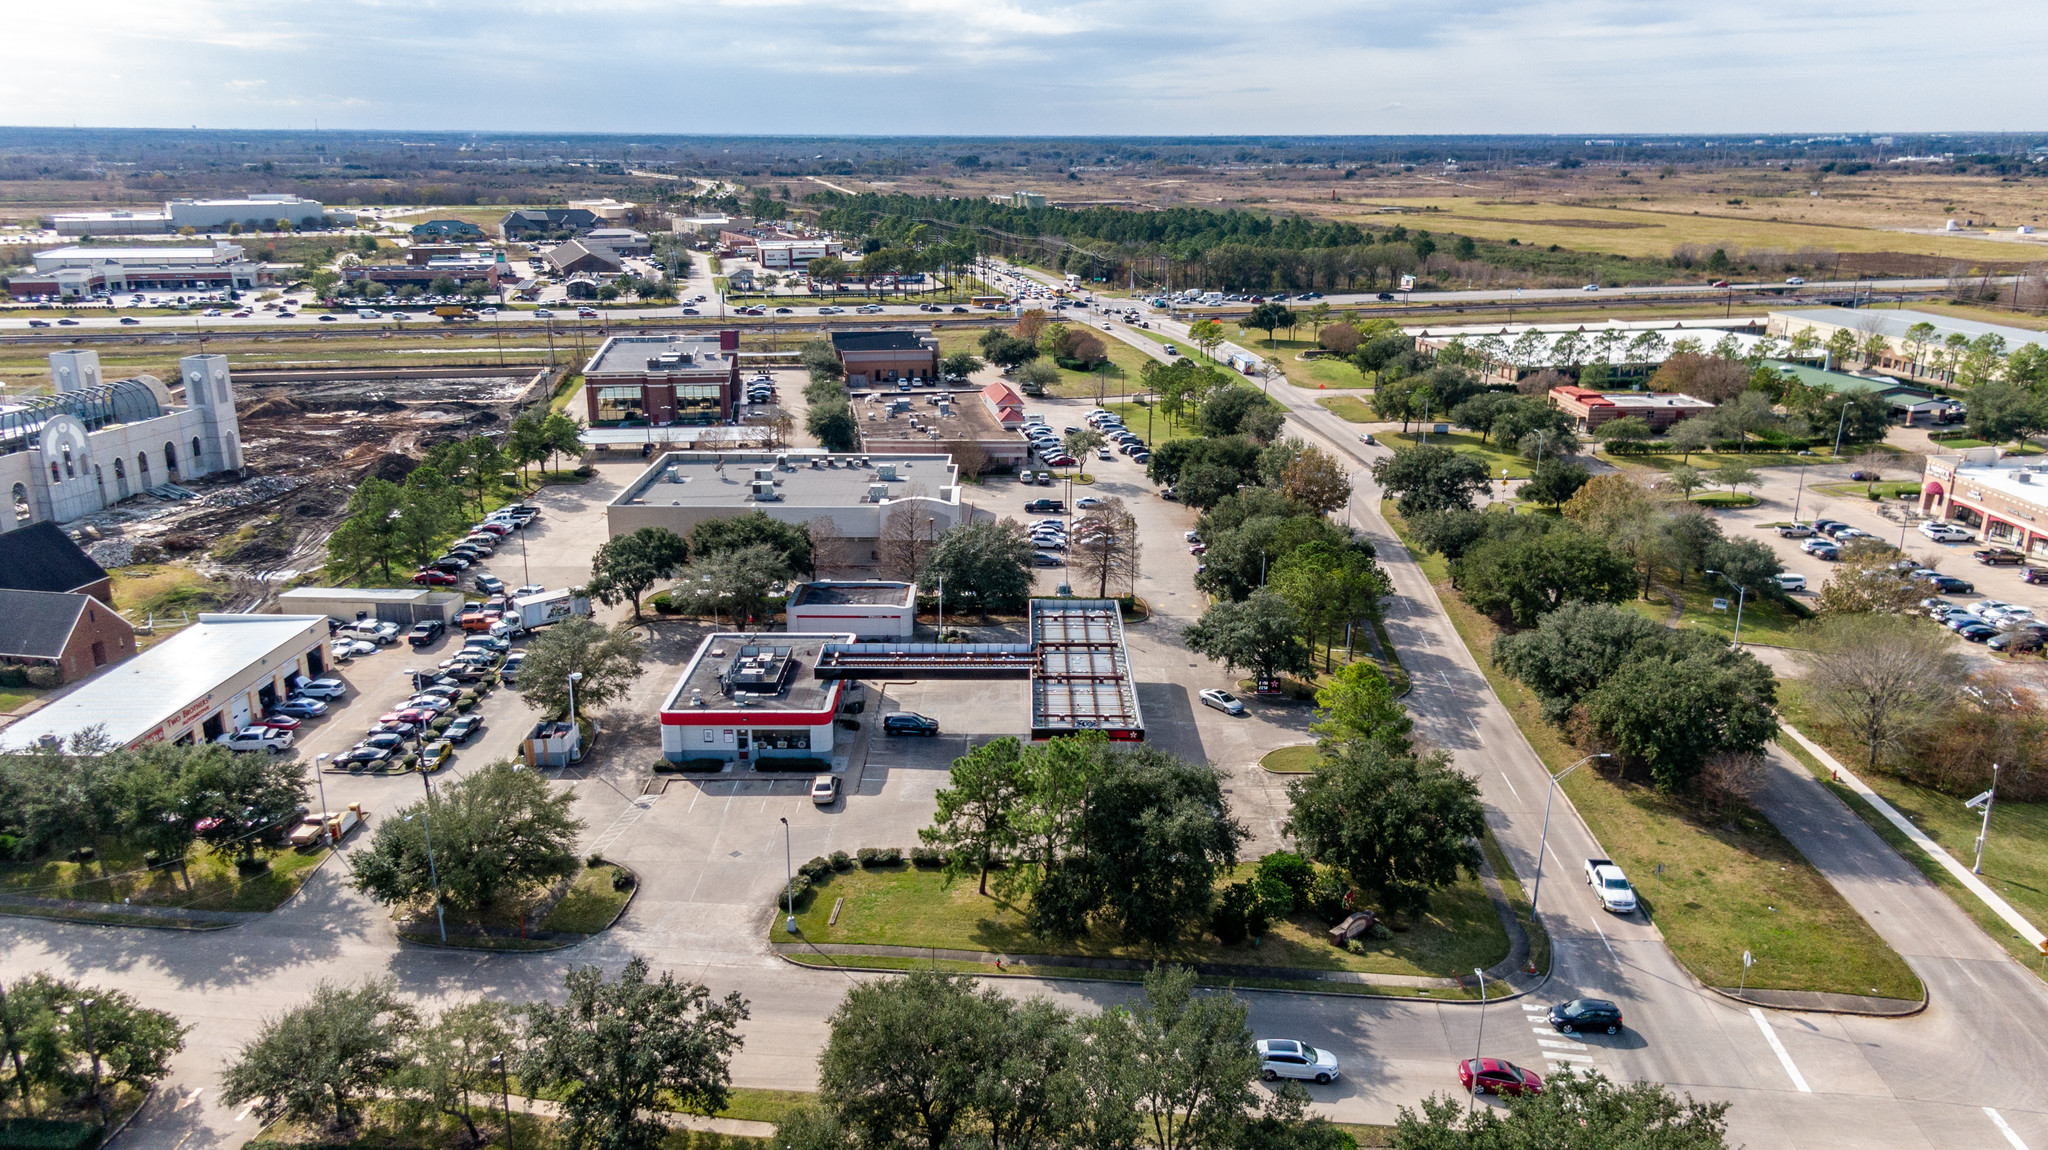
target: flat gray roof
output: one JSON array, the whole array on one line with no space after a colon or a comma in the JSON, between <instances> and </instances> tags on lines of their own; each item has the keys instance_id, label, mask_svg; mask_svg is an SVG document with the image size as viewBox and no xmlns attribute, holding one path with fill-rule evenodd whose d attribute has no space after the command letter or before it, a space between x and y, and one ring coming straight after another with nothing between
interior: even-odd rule
<instances>
[{"instance_id":1,"label":"flat gray roof","mask_svg":"<svg viewBox=\"0 0 2048 1150\"><path fill-rule=\"evenodd\" d=\"M817 711L828 705L832 692L838 689L836 681L817 679L812 673L826 644L852 642L852 634L716 633L706 636L661 708L665 711L728 711L741 709L735 697L744 695L746 711ZM692 707L693 692L702 692L703 708Z\"/></svg>"},{"instance_id":2,"label":"flat gray roof","mask_svg":"<svg viewBox=\"0 0 2048 1150\"><path fill-rule=\"evenodd\" d=\"M1990 333L2005 338L2009 349L2024 344L2048 345L2048 333L1945 315L1940 313L1906 309L1876 309L1817 308L1772 312L1776 316L1861 330L1867 326L1888 337L1903 340L1909 328L1918 323L1929 323L1935 328L1937 341L1952 333L1959 333L1971 339Z\"/></svg>"},{"instance_id":3,"label":"flat gray roof","mask_svg":"<svg viewBox=\"0 0 2048 1150\"><path fill-rule=\"evenodd\" d=\"M714 334L708 337L658 336L616 336L608 339L586 365L586 374L642 373L659 370L712 369L729 372L733 359L732 354L720 350L718 337ZM677 369L658 369L651 366L656 358L672 352L678 352L690 357L690 362Z\"/></svg>"},{"instance_id":4,"label":"flat gray roof","mask_svg":"<svg viewBox=\"0 0 2048 1150\"><path fill-rule=\"evenodd\" d=\"M908 606L915 584L886 581L845 582L822 581L799 584L789 601L789 606L851 604Z\"/></svg>"},{"instance_id":5,"label":"flat gray roof","mask_svg":"<svg viewBox=\"0 0 2048 1150\"><path fill-rule=\"evenodd\" d=\"M281 601L314 600L333 600L337 599L392 602L412 602L433 593L431 588L360 588L302 587L281 592L278 597Z\"/></svg>"},{"instance_id":6,"label":"flat gray roof","mask_svg":"<svg viewBox=\"0 0 2048 1150\"><path fill-rule=\"evenodd\" d=\"M890 501L921 496L942 500L958 481L949 455L917 454L855 454L681 451L664 454L611 505L762 506L777 502L806 507L843 506L867 501L870 485L886 485ZM753 486L758 470L771 470L779 501L755 500ZM788 457L788 467L776 468L777 455ZM894 479L881 478L893 466Z\"/></svg>"},{"instance_id":7,"label":"flat gray roof","mask_svg":"<svg viewBox=\"0 0 2048 1150\"><path fill-rule=\"evenodd\" d=\"M991 439L1014 440L1014 433L1004 429L982 399L979 389L969 387L951 393L950 413L940 415L935 392L924 390L908 393L885 390L863 391L854 408L864 442L910 445L922 440L933 442ZM910 411L890 416L887 412L895 400L908 400ZM927 433L934 427L940 432L936 439ZM917 426L913 428L909 420L916 418Z\"/></svg>"},{"instance_id":8,"label":"flat gray roof","mask_svg":"<svg viewBox=\"0 0 2048 1150\"><path fill-rule=\"evenodd\" d=\"M102 726L109 741L118 747L132 743L248 671L252 666L275 659L279 668L307 647L299 645L309 628L319 627L309 646L325 641L327 615L201 614L196 622L124 663L118 664L0 732L0 751L32 748L45 734L63 739L92 726ZM225 698L210 700L214 708L226 704Z\"/></svg>"}]
</instances>

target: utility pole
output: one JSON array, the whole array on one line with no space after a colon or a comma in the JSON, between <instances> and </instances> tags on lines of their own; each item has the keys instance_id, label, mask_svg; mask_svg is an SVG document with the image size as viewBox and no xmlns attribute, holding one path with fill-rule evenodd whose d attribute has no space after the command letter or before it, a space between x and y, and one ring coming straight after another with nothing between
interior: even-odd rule
<instances>
[{"instance_id":1,"label":"utility pole","mask_svg":"<svg viewBox=\"0 0 2048 1150\"><path fill-rule=\"evenodd\" d=\"M1983 854L1988 840L1989 824L1996 797L2000 766L1994 762L1992 785L1990 789L1968 802L1965 806L1974 806L1981 803L1983 815L1980 833L1976 840L1973 873L1981 875Z\"/></svg>"}]
</instances>

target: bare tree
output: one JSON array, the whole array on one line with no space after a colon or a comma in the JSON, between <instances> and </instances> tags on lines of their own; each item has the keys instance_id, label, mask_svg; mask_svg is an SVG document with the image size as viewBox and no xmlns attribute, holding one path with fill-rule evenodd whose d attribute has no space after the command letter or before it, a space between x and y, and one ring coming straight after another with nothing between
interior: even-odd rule
<instances>
[{"instance_id":1,"label":"bare tree","mask_svg":"<svg viewBox=\"0 0 2048 1150\"><path fill-rule=\"evenodd\" d=\"M1105 497L1099 506L1086 512L1074 522L1072 566L1083 580L1092 579L1098 583L1098 598L1108 598L1111 582L1134 586L1141 551L1136 520L1119 497Z\"/></svg>"},{"instance_id":2,"label":"bare tree","mask_svg":"<svg viewBox=\"0 0 2048 1150\"><path fill-rule=\"evenodd\" d=\"M885 518L877 547L879 570L884 578L901 581L915 580L923 569L937 541L936 522L924 512L922 503L907 503L893 508Z\"/></svg>"},{"instance_id":3,"label":"bare tree","mask_svg":"<svg viewBox=\"0 0 2048 1150\"><path fill-rule=\"evenodd\" d=\"M1799 657L1808 668L1809 689L1816 704L1866 745L1868 766L1874 767L1880 750L1899 745L1906 737L1926 727L1954 705L1967 674L1964 660L1952 650L1952 640L1927 621L1897 615L1843 614L1823 620L1813 648Z\"/></svg>"},{"instance_id":4,"label":"bare tree","mask_svg":"<svg viewBox=\"0 0 2048 1150\"><path fill-rule=\"evenodd\" d=\"M806 526L812 542L813 567L818 579L842 576L859 564L860 557L853 551L851 539L841 531L835 519L827 514L808 520Z\"/></svg>"},{"instance_id":5,"label":"bare tree","mask_svg":"<svg viewBox=\"0 0 2048 1150\"><path fill-rule=\"evenodd\" d=\"M987 471L992 461L988 451L972 440L962 440L951 445L951 455L962 477L979 477Z\"/></svg>"}]
</instances>

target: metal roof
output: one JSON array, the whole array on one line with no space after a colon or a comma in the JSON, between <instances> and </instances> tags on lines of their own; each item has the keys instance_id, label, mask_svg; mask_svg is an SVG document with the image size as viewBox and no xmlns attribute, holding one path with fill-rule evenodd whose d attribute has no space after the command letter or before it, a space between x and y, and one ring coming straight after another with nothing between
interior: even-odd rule
<instances>
[{"instance_id":1,"label":"metal roof","mask_svg":"<svg viewBox=\"0 0 2048 1150\"><path fill-rule=\"evenodd\" d=\"M55 416L67 414L77 417L90 433L112 425L138 423L165 414L151 386L137 378L96 384L53 395L25 396L0 407L0 454L30 450L43 427Z\"/></svg>"},{"instance_id":2,"label":"metal roof","mask_svg":"<svg viewBox=\"0 0 2048 1150\"><path fill-rule=\"evenodd\" d=\"M1063 732L1098 730L1142 736L1143 722L1124 639L1119 604L1113 600L1071 599L1032 599L1030 606L1032 640L1038 654L1032 685L1032 737L1042 738Z\"/></svg>"},{"instance_id":3,"label":"metal roof","mask_svg":"<svg viewBox=\"0 0 2048 1150\"><path fill-rule=\"evenodd\" d=\"M1989 323L1932 312L1904 309L1877 309L1816 308L1771 312L1772 316L1854 329L1859 332L1868 329L1893 339L1904 340L1913 325L1924 322L1935 328L1936 343L1945 340L1949 334L1959 334L1971 339L1984 335L1996 335L2005 339L2008 351L2024 344L2048 345L2048 333L2010 326Z\"/></svg>"},{"instance_id":4,"label":"metal roof","mask_svg":"<svg viewBox=\"0 0 2048 1150\"><path fill-rule=\"evenodd\" d=\"M126 662L114 666L0 732L0 751L32 748L45 734L62 739L97 725L114 746L130 745L203 699L218 708L228 701L208 697L251 669L266 664L276 669L293 664L300 654L326 640L326 615L201 614L196 622Z\"/></svg>"}]
</instances>

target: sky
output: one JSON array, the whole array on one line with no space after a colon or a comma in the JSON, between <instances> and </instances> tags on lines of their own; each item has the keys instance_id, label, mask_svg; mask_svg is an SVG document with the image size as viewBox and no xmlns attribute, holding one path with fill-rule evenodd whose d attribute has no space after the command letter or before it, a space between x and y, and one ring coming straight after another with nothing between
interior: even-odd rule
<instances>
[{"instance_id":1,"label":"sky","mask_svg":"<svg viewBox=\"0 0 2048 1150\"><path fill-rule=\"evenodd\" d=\"M1079 0L69 0L14 0L1 6L14 48L0 74L0 122L18 125L274 129L316 128L756 134L1091 135L2027 131L2048 127L2048 23L2039 0L1353 0Z\"/></svg>"}]
</instances>

